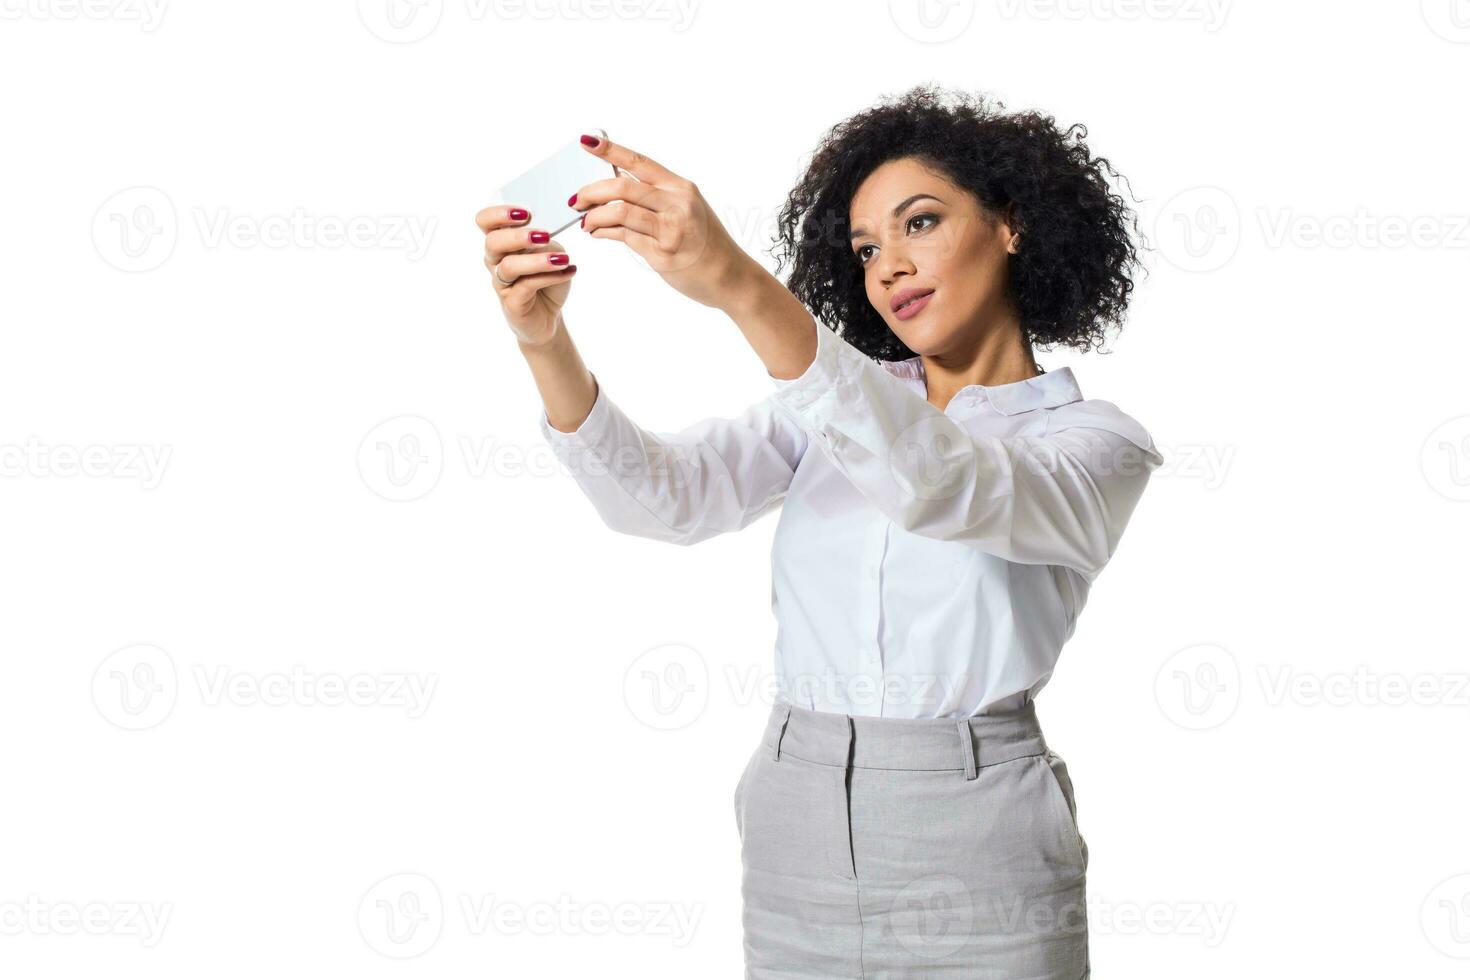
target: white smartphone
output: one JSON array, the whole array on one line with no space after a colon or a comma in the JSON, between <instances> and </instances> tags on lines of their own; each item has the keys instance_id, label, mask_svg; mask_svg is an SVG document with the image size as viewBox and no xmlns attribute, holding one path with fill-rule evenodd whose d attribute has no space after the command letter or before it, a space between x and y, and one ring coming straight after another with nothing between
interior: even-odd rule
<instances>
[{"instance_id":1,"label":"white smartphone","mask_svg":"<svg viewBox=\"0 0 1470 980\"><path fill-rule=\"evenodd\" d=\"M592 154L576 139L524 173L501 186L499 203L527 208L531 216L526 227L545 230L554 235L579 222L583 213L566 204L572 194L585 185L618 174L617 168ZM606 130L595 128L585 132L607 138Z\"/></svg>"}]
</instances>

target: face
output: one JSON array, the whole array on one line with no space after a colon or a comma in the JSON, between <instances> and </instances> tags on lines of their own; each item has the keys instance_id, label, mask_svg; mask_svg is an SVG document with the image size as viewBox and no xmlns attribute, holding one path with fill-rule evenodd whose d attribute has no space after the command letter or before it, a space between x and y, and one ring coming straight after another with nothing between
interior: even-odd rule
<instances>
[{"instance_id":1,"label":"face","mask_svg":"<svg viewBox=\"0 0 1470 980\"><path fill-rule=\"evenodd\" d=\"M889 327L915 354L934 355L976 344L983 331L1011 315L1006 289L1013 234L1004 218L987 214L972 194L910 157L886 162L866 178L850 203L851 259L863 268L867 297ZM907 310L893 310L893 301L907 290L931 290L927 298Z\"/></svg>"}]
</instances>

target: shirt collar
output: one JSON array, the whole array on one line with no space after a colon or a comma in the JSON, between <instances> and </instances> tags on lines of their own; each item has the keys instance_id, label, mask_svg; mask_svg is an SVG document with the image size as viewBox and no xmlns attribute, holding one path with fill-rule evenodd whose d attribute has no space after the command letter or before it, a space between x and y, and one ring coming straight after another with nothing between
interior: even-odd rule
<instances>
[{"instance_id":1,"label":"shirt collar","mask_svg":"<svg viewBox=\"0 0 1470 980\"><path fill-rule=\"evenodd\" d=\"M1011 383L990 386L975 384L960 389L951 400L951 405L969 407L987 402L1001 414L1009 416L1044 408L1052 408L1082 400L1080 388L1070 367L1063 367L1034 377ZM893 375L915 381L921 393L925 391L925 375L921 356L915 356L904 360L879 362Z\"/></svg>"}]
</instances>

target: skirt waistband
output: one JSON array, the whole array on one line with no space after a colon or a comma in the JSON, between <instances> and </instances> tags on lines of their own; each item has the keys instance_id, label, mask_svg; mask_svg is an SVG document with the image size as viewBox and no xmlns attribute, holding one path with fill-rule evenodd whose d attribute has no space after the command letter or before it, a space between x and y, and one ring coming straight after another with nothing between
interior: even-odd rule
<instances>
[{"instance_id":1,"label":"skirt waistband","mask_svg":"<svg viewBox=\"0 0 1470 980\"><path fill-rule=\"evenodd\" d=\"M779 761L784 754L820 765L874 769L928 770L963 772L968 780L976 777L980 768L1048 752L1033 702L1028 700L1022 707L995 714L982 714L963 719L909 719L874 717L808 709L779 699L774 702L762 739L771 758Z\"/></svg>"}]
</instances>

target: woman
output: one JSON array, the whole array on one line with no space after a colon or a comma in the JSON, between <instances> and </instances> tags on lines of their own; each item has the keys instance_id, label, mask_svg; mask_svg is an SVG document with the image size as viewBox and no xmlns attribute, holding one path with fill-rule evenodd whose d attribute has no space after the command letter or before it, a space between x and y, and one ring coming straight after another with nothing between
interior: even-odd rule
<instances>
[{"instance_id":1,"label":"woman","mask_svg":"<svg viewBox=\"0 0 1470 980\"><path fill-rule=\"evenodd\" d=\"M734 795L742 848L746 977L1003 977L1078 980L1089 976L1085 883L1088 858L1065 762L1045 744L1032 699L1048 680L1095 579L1110 558L1160 456L1144 428L1110 402L1084 398L1070 368L1044 373L1032 356L1036 346L1089 348L1124 317L1136 264L1133 214L1109 186L1110 164L1089 154L1081 126L1061 131L1048 116L1008 113L996 102L919 87L850 118L828 132L780 215L780 260L794 263L784 285L733 243L693 183L623 146L585 136L586 149L631 174L588 184L573 199L587 234L625 242L678 291L729 314L768 371L774 393L734 418L707 418L676 433L649 433L624 414L580 359L561 314L576 267L521 208L494 206L478 215L497 292L544 401L541 431L611 529L685 545L746 526L779 506L772 567L780 693Z\"/></svg>"}]
</instances>

